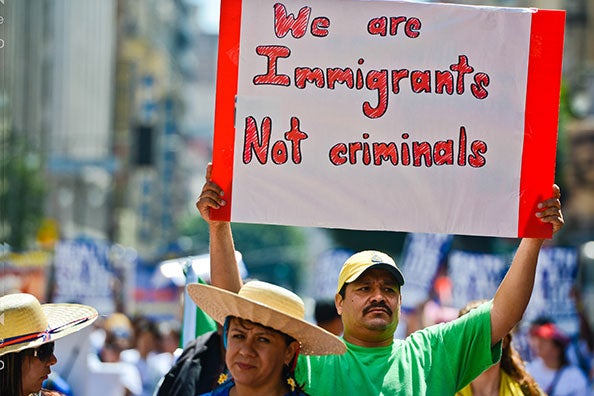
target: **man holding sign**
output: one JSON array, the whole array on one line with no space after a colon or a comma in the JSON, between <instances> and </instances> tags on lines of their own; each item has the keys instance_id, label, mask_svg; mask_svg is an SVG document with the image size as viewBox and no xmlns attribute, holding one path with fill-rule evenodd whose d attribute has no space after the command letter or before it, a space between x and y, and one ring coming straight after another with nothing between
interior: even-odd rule
<instances>
[{"instance_id":1,"label":"man holding sign","mask_svg":"<svg viewBox=\"0 0 594 396\"><path fill-rule=\"evenodd\" d=\"M415 332L404 341L393 339L399 318L403 277L393 260L381 252L359 252L346 261L340 273L335 303L344 325L345 355L300 358L295 376L311 395L347 394L368 395L452 395L501 357L500 341L521 318L532 293L537 259L542 243L563 225L557 186L548 198L553 181L564 24L564 12L531 9L483 7L392 1L327 0L323 2L263 0L222 0L213 158L197 208L209 225L211 240L211 277L213 285L237 292L242 284L236 269L230 221L334 228L523 237L511 267L492 300L456 321Z\"/></svg>"},{"instance_id":2,"label":"man holding sign","mask_svg":"<svg viewBox=\"0 0 594 396\"><path fill-rule=\"evenodd\" d=\"M530 298L534 281L538 254L545 239L523 238L510 268L492 300L468 314L451 322L432 326L414 333L405 340L394 340L394 333L399 321L401 301L400 288L404 282L402 274L392 259L381 252L366 251L357 253L346 261L340 273L335 303L344 325L344 339L348 353L341 355L300 357L296 371L296 380L304 385L307 392L313 395L348 394L367 395L451 395L466 385L501 357L501 339L520 321ZM224 192L211 178L212 165L208 165L206 175L206 182L196 205L200 213L210 226L211 281L213 285L237 292L242 284L235 259L230 222L213 220L210 215L211 209L217 210L225 206ZM551 198L537 204L535 217L541 222L551 225L553 234L564 225L561 209L559 188L554 184Z\"/></svg>"}]
</instances>

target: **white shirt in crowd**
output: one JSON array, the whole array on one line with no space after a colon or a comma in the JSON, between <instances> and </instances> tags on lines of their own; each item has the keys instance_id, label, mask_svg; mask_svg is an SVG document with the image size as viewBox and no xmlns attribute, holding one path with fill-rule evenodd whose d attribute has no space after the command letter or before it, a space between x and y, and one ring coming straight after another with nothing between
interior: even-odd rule
<instances>
[{"instance_id":1,"label":"white shirt in crowd","mask_svg":"<svg viewBox=\"0 0 594 396\"><path fill-rule=\"evenodd\" d=\"M578 367L572 365L564 367L559 375L556 385L550 395L555 396L585 396L589 395L589 385L586 377ZM545 392L549 389L556 375L557 371L549 368L545 366L542 360L537 358L526 365L527 370L539 385Z\"/></svg>"}]
</instances>

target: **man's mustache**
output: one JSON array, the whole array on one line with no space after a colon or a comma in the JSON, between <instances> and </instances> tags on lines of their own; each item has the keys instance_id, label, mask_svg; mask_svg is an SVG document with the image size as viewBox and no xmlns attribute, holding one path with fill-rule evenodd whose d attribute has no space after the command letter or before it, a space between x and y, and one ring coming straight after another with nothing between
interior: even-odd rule
<instances>
[{"instance_id":1,"label":"man's mustache","mask_svg":"<svg viewBox=\"0 0 594 396\"><path fill-rule=\"evenodd\" d=\"M366 314L373 309L380 308L382 308L386 310L389 315L392 315L393 312L389 306L384 302L376 302L378 303L373 303L364 308L363 313Z\"/></svg>"}]
</instances>

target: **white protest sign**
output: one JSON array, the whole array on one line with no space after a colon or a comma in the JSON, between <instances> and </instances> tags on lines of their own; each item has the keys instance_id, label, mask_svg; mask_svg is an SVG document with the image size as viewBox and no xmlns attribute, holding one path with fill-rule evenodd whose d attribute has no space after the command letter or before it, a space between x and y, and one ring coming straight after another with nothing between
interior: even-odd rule
<instances>
[{"instance_id":1,"label":"white protest sign","mask_svg":"<svg viewBox=\"0 0 594 396\"><path fill-rule=\"evenodd\" d=\"M339 228L504 236L551 236L550 226L543 226L533 214L539 201L550 196L553 184L564 21L564 12L517 8L501 8L393 1L330 0L320 1L222 0L213 163L213 178L224 190L228 205L212 214L214 218L243 222Z\"/></svg>"}]
</instances>

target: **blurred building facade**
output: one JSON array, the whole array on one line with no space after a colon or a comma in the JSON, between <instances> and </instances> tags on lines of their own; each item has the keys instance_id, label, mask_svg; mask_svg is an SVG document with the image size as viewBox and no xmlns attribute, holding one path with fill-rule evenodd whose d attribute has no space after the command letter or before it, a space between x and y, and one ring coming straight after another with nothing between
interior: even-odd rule
<instances>
[{"instance_id":1,"label":"blurred building facade","mask_svg":"<svg viewBox=\"0 0 594 396\"><path fill-rule=\"evenodd\" d=\"M8 0L0 8L3 12L2 37L6 45L2 50L3 80L3 137L6 143L10 135L18 135L26 140L31 152L37 153L47 190L44 197L16 197L12 198L44 200L44 217L56 219L62 239L84 236L108 240L137 248L140 254L150 260L176 248L178 221L182 213L187 213L189 185L188 178L194 176L200 184L205 163L210 157L209 149L214 101L214 82L217 35L202 32L197 23L200 4L192 1L72 0L30 0L20 1Z\"/></svg>"},{"instance_id":2,"label":"blurred building facade","mask_svg":"<svg viewBox=\"0 0 594 396\"><path fill-rule=\"evenodd\" d=\"M127 246L135 246L147 259L158 259L178 255L185 250L178 240L180 219L188 213L188 205L192 203L192 195L202 183L202 172L211 154L210 150L212 117L214 106L214 89L217 35L203 31L197 22L202 11L200 4L192 1L178 0L172 2L120 0L117 4L117 35L114 130L114 152L120 166L114 181L114 239Z\"/></svg>"},{"instance_id":3,"label":"blurred building facade","mask_svg":"<svg viewBox=\"0 0 594 396\"><path fill-rule=\"evenodd\" d=\"M72 3L66 0L52 1L22 1L4 2L5 42L3 57L6 106L10 115L4 133L23 137L27 143L30 152L38 155L46 188L44 197L13 196L12 200L43 200L45 215L58 221L62 232L68 236L80 235L105 236L110 217L106 215L110 205L111 179L116 166L111 150L115 25L115 2L111 0L96 2L85 1Z\"/></svg>"}]
</instances>

